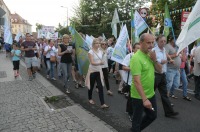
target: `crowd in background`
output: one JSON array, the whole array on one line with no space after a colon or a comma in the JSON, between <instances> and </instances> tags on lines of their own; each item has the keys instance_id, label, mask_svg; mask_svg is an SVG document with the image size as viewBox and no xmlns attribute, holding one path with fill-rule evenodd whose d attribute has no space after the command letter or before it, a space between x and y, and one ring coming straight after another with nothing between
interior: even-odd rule
<instances>
[{"instance_id":1,"label":"crowd in background","mask_svg":"<svg viewBox=\"0 0 200 132\"><path fill-rule=\"evenodd\" d=\"M8 44L4 44L6 55L11 54L13 63L14 77L20 76L19 69L20 60L23 55L25 61L29 78L28 77L29 82L35 78L38 71L42 68L46 68L46 78L55 81L62 78L65 91L68 95L73 87L69 85L69 81L73 81L75 88L86 87L88 88L88 99L90 104L94 105L95 103L92 97L93 88L98 92L102 110L109 107L104 99L104 87L105 87L108 95L113 96L113 90L118 90L118 94L123 94L127 99L126 113L128 112L130 120L133 121L133 126L136 124L140 125L140 130L149 125L142 127L141 118L143 117L137 117L138 111L136 108L142 109L141 105L154 111L157 111L153 96L156 89L159 91L161 98L166 118L176 116L180 113L174 111L173 106L174 105L169 99L169 97L176 99L179 97L174 94L175 89L182 87L183 91L183 99L189 101L192 99L187 95L188 83L192 77L195 81L195 98L200 100L200 87L199 85L200 79L199 49L198 44L195 44L189 55L189 49L186 48L178 54L177 53L178 48L175 44L173 37L167 42L166 38L162 35L155 37L149 36L149 34L143 34L143 39L141 35L140 42L131 45L129 40L127 44L127 54L122 63L118 63L112 60L111 57L115 47L116 41L113 37L106 40L100 37L94 39L91 48L88 53L89 65L88 72L86 76L80 74L79 68L77 62L75 44L72 40L72 36L65 34L63 37L56 40L50 39L48 40L44 38L35 39L31 34L27 33L24 40L21 36L18 42L14 41L12 47ZM146 84L149 87L153 86L153 89L149 90L151 88L143 88L144 91L140 93L137 87L139 87L138 79L138 75L142 85L141 87L145 87ZM109 76L116 79L116 84L119 84L118 88L114 88L109 83ZM154 84L141 80L147 77L153 79ZM148 117L149 113L145 111L146 114L149 119L149 123L155 119L156 115L153 117ZM150 57L151 61L146 64L142 64L146 62L145 57ZM153 64L154 67L151 72L147 72ZM142 57L140 61L135 57L140 55ZM141 99L142 103L138 103L136 99ZM141 98L144 93L145 99ZM161 65L160 71L157 69ZM84 39L86 37L82 34L81 34ZM136 130L139 128L132 127ZM157 56L152 59L155 54ZM154 73L151 75L147 75L150 73ZM135 107L137 103L139 107ZM151 110L149 114L153 114ZM149 42L152 38L154 39L150 42ZM144 65L150 65L148 67Z\"/></svg>"}]
</instances>

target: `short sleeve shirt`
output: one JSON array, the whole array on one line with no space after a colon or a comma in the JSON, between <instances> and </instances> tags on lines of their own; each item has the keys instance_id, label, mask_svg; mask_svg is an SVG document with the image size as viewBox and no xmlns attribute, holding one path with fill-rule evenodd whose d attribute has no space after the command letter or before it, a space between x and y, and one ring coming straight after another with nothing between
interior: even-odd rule
<instances>
[{"instance_id":1,"label":"short sleeve shirt","mask_svg":"<svg viewBox=\"0 0 200 132\"><path fill-rule=\"evenodd\" d=\"M24 41L22 44L22 46L25 48L23 49L29 48L33 48L37 45L32 41ZM34 50L28 50L30 51L25 51L25 57L34 57L35 55Z\"/></svg>"},{"instance_id":2,"label":"short sleeve shirt","mask_svg":"<svg viewBox=\"0 0 200 132\"><path fill-rule=\"evenodd\" d=\"M131 73L131 74L133 77L138 75L140 76L140 80L142 85L142 87L147 98L150 98L155 95L154 88L154 66L152 61L149 56L142 52L143 51L138 50L131 59L130 65ZM136 88L135 84L133 82L131 85L131 96L132 98L141 99L141 97Z\"/></svg>"},{"instance_id":3,"label":"short sleeve shirt","mask_svg":"<svg viewBox=\"0 0 200 132\"><path fill-rule=\"evenodd\" d=\"M94 52L93 50L89 50L91 51L87 52L93 56L93 61L96 63L100 63L102 60L103 52L100 50L97 51L99 52ZM90 63L89 68L93 71L99 71L103 68L102 67L101 65L95 66L91 64Z\"/></svg>"},{"instance_id":4,"label":"short sleeve shirt","mask_svg":"<svg viewBox=\"0 0 200 132\"><path fill-rule=\"evenodd\" d=\"M181 63L181 59L178 55L177 57L173 58L174 62L173 64L171 63L167 64L167 68L178 69L180 68ZM175 54L176 53L176 49L171 46L171 44L167 44L166 46L165 44L166 53L170 55Z\"/></svg>"},{"instance_id":5,"label":"short sleeve shirt","mask_svg":"<svg viewBox=\"0 0 200 132\"><path fill-rule=\"evenodd\" d=\"M19 54L20 56L21 52L20 50L13 50L10 52L14 54L14 56L12 58L13 61L17 61L20 60Z\"/></svg>"},{"instance_id":6,"label":"short sleeve shirt","mask_svg":"<svg viewBox=\"0 0 200 132\"><path fill-rule=\"evenodd\" d=\"M48 51L49 47L50 48L52 49L48 52L47 53L46 56L46 58L50 58L50 56L56 56L56 51L57 53L55 46L52 47L52 48L48 45L47 45L44 50L46 52L47 51Z\"/></svg>"}]
</instances>

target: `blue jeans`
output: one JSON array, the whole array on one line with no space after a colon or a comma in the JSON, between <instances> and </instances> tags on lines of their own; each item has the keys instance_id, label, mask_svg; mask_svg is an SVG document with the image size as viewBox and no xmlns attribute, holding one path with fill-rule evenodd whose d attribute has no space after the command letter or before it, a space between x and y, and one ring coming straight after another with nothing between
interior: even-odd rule
<instances>
[{"instance_id":1,"label":"blue jeans","mask_svg":"<svg viewBox=\"0 0 200 132\"><path fill-rule=\"evenodd\" d=\"M68 88L67 83L71 75L72 63L62 63L60 64L62 71L62 72L64 75L64 82L65 88Z\"/></svg>"},{"instance_id":2,"label":"blue jeans","mask_svg":"<svg viewBox=\"0 0 200 132\"><path fill-rule=\"evenodd\" d=\"M54 71L55 63L49 62L51 61L47 59L46 61L47 67L47 75L51 74L50 75L50 78L53 78L54 76Z\"/></svg>"},{"instance_id":3,"label":"blue jeans","mask_svg":"<svg viewBox=\"0 0 200 132\"><path fill-rule=\"evenodd\" d=\"M180 70L180 76L182 83L183 92L183 96L187 96L187 88L188 84L187 77L185 71L184 67L183 69L182 67Z\"/></svg>"},{"instance_id":4,"label":"blue jeans","mask_svg":"<svg viewBox=\"0 0 200 132\"><path fill-rule=\"evenodd\" d=\"M174 94L174 90L178 88L180 84L180 73L178 69L167 68L166 78L167 80L167 87L168 93L169 91L172 96Z\"/></svg>"},{"instance_id":5,"label":"blue jeans","mask_svg":"<svg viewBox=\"0 0 200 132\"><path fill-rule=\"evenodd\" d=\"M153 97L148 100L151 102L152 106L153 107L155 111L148 109L143 106L143 102L142 99L139 99L131 98L133 111L132 129L132 132L139 132L151 124L157 117L157 107L155 95ZM143 112L145 112L145 114L143 117Z\"/></svg>"}]
</instances>

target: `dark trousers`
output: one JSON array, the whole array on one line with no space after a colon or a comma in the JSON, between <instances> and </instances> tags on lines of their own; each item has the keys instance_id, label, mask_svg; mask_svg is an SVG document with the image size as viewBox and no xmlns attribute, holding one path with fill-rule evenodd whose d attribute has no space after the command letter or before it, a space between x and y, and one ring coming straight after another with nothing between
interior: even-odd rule
<instances>
[{"instance_id":1,"label":"dark trousers","mask_svg":"<svg viewBox=\"0 0 200 132\"><path fill-rule=\"evenodd\" d=\"M20 62L19 60L17 61L13 61L13 70L19 70L19 66Z\"/></svg>"},{"instance_id":2,"label":"dark trousers","mask_svg":"<svg viewBox=\"0 0 200 132\"><path fill-rule=\"evenodd\" d=\"M195 85L195 89L194 94L195 92L195 97L200 97L200 76L194 76Z\"/></svg>"},{"instance_id":3,"label":"dark trousers","mask_svg":"<svg viewBox=\"0 0 200 132\"><path fill-rule=\"evenodd\" d=\"M109 82L108 77L108 68L102 68L103 73L106 87L107 90L110 90Z\"/></svg>"},{"instance_id":4,"label":"dark trousers","mask_svg":"<svg viewBox=\"0 0 200 132\"><path fill-rule=\"evenodd\" d=\"M46 69L47 69L47 65L46 61L46 59L47 61L46 56L44 56L44 61Z\"/></svg>"},{"instance_id":5,"label":"dark trousers","mask_svg":"<svg viewBox=\"0 0 200 132\"><path fill-rule=\"evenodd\" d=\"M109 71L109 73L112 67L113 70L113 74L115 70L115 66L114 61L113 61L110 59L108 59L108 63Z\"/></svg>"},{"instance_id":6,"label":"dark trousers","mask_svg":"<svg viewBox=\"0 0 200 132\"><path fill-rule=\"evenodd\" d=\"M94 85L96 81L97 85L99 97L101 104L102 106L104 104L104 100L103 89L102 82L101 84L100 72L93 72L95 73L91 73L90 76L90 89L88 91L88 99L91 100L92 98L92 93L94 86Z\"/></svg>"},{"instance_id":7,"label":"dark trousers","mask_svg":"<svg viewBox=\"0 0 200 132\"><path fill-rule=\"evenodd\" d=\"M130 98L131 93L129 91L130 91L130 87L132 86L129 85L127 86L128 88L129 95L127 100L126 109L126 113L127 111L129 115L132 115L133 113L133 109L132 111L133 107L132 109L131 96Z\"/></svg>"},{"instance_id":8,"label":"dark trousers","mask_svg":"<svg viewBox=\"0 0 200 132\"><path fill-rule=\"evenodd\" d=\"M148 100L151 102L152 106L154 109L154 111L150 109L146 108L143 106L143 102L142 99L131 98L133 111L132 129L132 132L139 132L151 124L157 117L157 108L155 94L153 97ZM145 112L145 114L143 117L143 113Z\"/></svg>"},{"instance_id":9,"label":"dark trousers","mask_svg":"<svg viewBox=\"0 0 200 132\"><path fill-rule=\"evenodd\" d=\"M167 84L166 80L166 76L165 73L161 74L155 73L155 83L154 87L155 85L155 91L156 89L157 88L159 92L161 97L162 103L164 110L165 114L172 113L174 112L173 107L172 109L171 103L168 96L167 95L167 89L166 84Z\"/></svg>"}]
</instances>

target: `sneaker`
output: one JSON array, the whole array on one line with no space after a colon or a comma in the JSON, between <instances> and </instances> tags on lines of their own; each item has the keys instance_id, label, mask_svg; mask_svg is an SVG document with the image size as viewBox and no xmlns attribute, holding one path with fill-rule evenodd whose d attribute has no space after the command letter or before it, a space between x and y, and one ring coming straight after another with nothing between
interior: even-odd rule
<instances>
[{"instance_id":1,"label":"sneaker","mask_svg":"<svg viewBox=\"0 0 200 132\"><path fill-rule=\"evenodd\" d=\"M28 81L32 81L32 77L29 77Z\"/></svg>"},{"instance_id":2,"label":"sneaker","mask_svg":"<svg viewBox=\"0 0 200 132\"><path fill-rule=\"evenodd\" d=\"M132 117L134 116L130 115L128 116L130 121L132 122Z\"/></svg>"},{"instance_id":3,"label":"sneaker","mask_svg":"<svg viewBox=\"0 0 200 132\"><path fill-rule=\"evenodd\" d=\"M49 79L49 75L48 74L46 78Z\"/></svg>"},{"instance_id":4,"label":"sneaker","mask_svg":"<svg viewBox=\"0 0 200 132\"><path fill-rule=\"evenodd\" d=\"M36 77L36 73L33 73L32 75L34 80Z\"/></svg>"},{"instance_id":5,"label":"sneaker","mask_svg":"<svg viewBox=\"0 0 200 132\"><path fill-rule=\"evenodd\" d=\"M50 78L55 81L56 81L56 78L52 77L54 78Z\"/></svg>"},{"instance_id":6,"label":"sneaker","mask_svg":"<svg viewBox=\"0 0 200 132\"><path fill-rule=\"evenodd\" d=\"M164 115L167 117L174 117L178 115L180 113L176 112L172 112Z\"/></svg>"},{"instance_id":7,"label":"sneaker","mask_svg":"<svg viewBox=\"0 0 200 132\"><path fill-rule=\"evenodd\" d=\"M67 95L68 94L70 93L70 92L68 88L66 90Z\"/></svg>"},{"instance_id":8,"label":"sneaker","mask_svg":"<svg viewBox=\"0 0 200 132\"><path fill-rule=\"evenodd\" d=\"M76 90L77 89L79 88L79 84L77 82L75 85Z\"/></svg>"}]
</instances>

